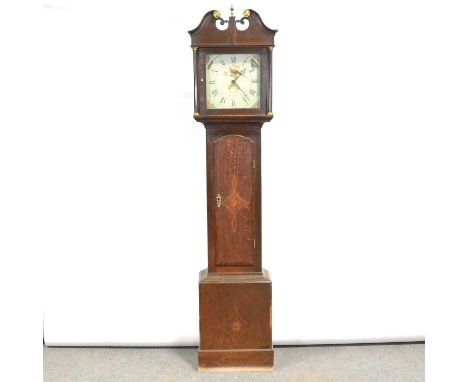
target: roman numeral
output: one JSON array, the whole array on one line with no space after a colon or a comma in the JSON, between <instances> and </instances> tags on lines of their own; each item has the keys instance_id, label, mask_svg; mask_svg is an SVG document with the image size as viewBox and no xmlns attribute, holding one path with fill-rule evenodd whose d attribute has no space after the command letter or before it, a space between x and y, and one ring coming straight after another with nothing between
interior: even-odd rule
<instances>
[{"instance_id":1,"label":"roman numeral","mask_svg":"<svg viewBox=\"0 0 468 382\"><path fill-rule=\"evenodd\" d=\"M214 97L215 96L219 93L218 89L214 89L211 93Z\"/></svg>"},{"instance_id":2,"label":"roman numeral","mask_svg":"<svg viewBox=\"0 0 468 382\"><path fill-rule=\"evenodd\" d=\"M215 80L211 80L210 82L209 80L209 84L214 84L217 82Z\"/></svg>"},{"instance_id":3,"label":"roman numeral","mask_svg":"<svg viewBox=\"0 0 468 382\"><path fill-rule=\"evenodd\" d=\"M223 96L220 101L220 103L225 103L225 99Z\"/></svg>"},{"instance_id":4,"label":"roman numeral","mask_svg":"<svg viewBox=\"0 0 468 382\"><path fill-rule=\"evenodd\" d=\"M234 63L236 63L236 57L234 56L231 57L231 62Z\"/></svg>"},{"instance_id":5,"label":"roman numeral","mask_svg":"<svg viewBox=\"0 0 468 382\"><path fill-rule=\"evenodd\" d=\"M236 103L235 100L232 100L232 107L236 107Z\"/></svg>"},{"instance_id":6,"label":"roman numeral","mask_svg":"<svg viewBox=\"0 0 468 382\"><path fill-rule=\"evenodd\" d=\"M224 59L223 61L221 58L220 63L223 65L225 65Z\"/></svg>"},{"instance_id":7,"label":"roman numeral","mask_svg":"<svg viewBox=\"0 0 468 382\"><path fill-rule=\"evenodd\" d=\"M254 68L252 68L248 71L251 73L256 69Z\"/></svg>"},{"instance_id":8,"label":"roman numeral","mask_svg":"<svg viewBox=\"0 0 468 382\"><path fill-rule=\"evenodd\" d=\"M249 92L252 96L253 95L257 92L255 90L251 89L250 88Z\"/></svg>"},{"instance_id":9,"label":"roman numeral","mask_svg":"<svg viewBox=\"0 0 468 382\"><path fill-rule=\"evenodd\" d=\"M243 95L242 97L247 104L249 101L249 97L247 95Z\"/></svg>"}]
</instances>

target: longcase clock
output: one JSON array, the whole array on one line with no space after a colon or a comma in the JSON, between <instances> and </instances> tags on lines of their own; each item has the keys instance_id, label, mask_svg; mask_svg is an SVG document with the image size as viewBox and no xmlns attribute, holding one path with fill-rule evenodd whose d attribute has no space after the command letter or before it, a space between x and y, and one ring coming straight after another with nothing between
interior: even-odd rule
<instances>
[{"instance_id":1,"label":"longcase clock","mask_svg":"<svg viewBox=\"0 0 468 382\"><path fill-rule=\"evenodd\" d=\"M231 15L227 21L222 18L219 11L211 11L205 14L197 28L190 32L194 63L194 118L205 125L206 134L208 240L208 268L200 272L199 285L200 343L198 355L199 370L226 370L230 369L267 370L273 368L272 325L272 284L268 272L262 268L261 209L261 126L272 119L272 53L276 31L267 27L255 11L245 10L242 18L236 19L231 8Z\"/></svg>"}]
</instances>

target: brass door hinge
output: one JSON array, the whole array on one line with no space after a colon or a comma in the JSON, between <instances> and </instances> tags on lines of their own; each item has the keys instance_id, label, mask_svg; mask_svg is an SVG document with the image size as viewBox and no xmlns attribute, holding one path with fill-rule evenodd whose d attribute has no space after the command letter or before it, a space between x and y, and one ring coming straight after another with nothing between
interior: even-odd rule
<instances>
[{"instance_id":1,"label":"brass door hinge","mask_svg":"<svg viewBox=\"0 0 468 382\"><path fill-rule=\"evenodd\" d=\"M256 241L257 240L253 239L253 248L256 248Z\"/></svg>"},{"instance_id":2,"label":"brass door hinge","mask_svg":"<svg viewBox=\"0 0 468 382\"><path fill-rule=\"evenodd\" d=\"M252 166L255 170L256 167L256 163L255 160L253 160L252 165Z\"/></svg>"}]
</instances>

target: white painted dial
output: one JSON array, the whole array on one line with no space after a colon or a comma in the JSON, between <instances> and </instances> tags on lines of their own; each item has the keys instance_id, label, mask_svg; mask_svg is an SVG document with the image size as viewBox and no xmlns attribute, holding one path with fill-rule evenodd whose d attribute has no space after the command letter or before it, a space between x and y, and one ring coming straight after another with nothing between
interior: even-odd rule
<instances>
[{"instance_id":1,"label":"white painted dial","mask_svg":"<svg viewBox=\"0 0 468 382\"><path fill-rule=\"evenodd\" d=\"M259 54L220 54L218 55L207 55L206 60L206 97L208 109L254 109L260 107L260 75Z\"/></svg>"}]
</instances>

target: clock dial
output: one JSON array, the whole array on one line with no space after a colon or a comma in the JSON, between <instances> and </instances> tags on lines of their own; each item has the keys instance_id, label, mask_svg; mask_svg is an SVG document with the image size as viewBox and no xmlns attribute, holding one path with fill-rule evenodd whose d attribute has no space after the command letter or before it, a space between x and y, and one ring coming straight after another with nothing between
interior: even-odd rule
<instances>
[{"instance_id":1,"label":"clock dial","mask_svg":"<svg viewBox=\"0 0 468 382\"><path fill-rule=\"evenodd\" d=\"M218 55L207 55L206 78L206 96L208 109L252 109L259 108L260 104L260 77L259 54L220 54Z\"/></svg>"}]
</instances>

